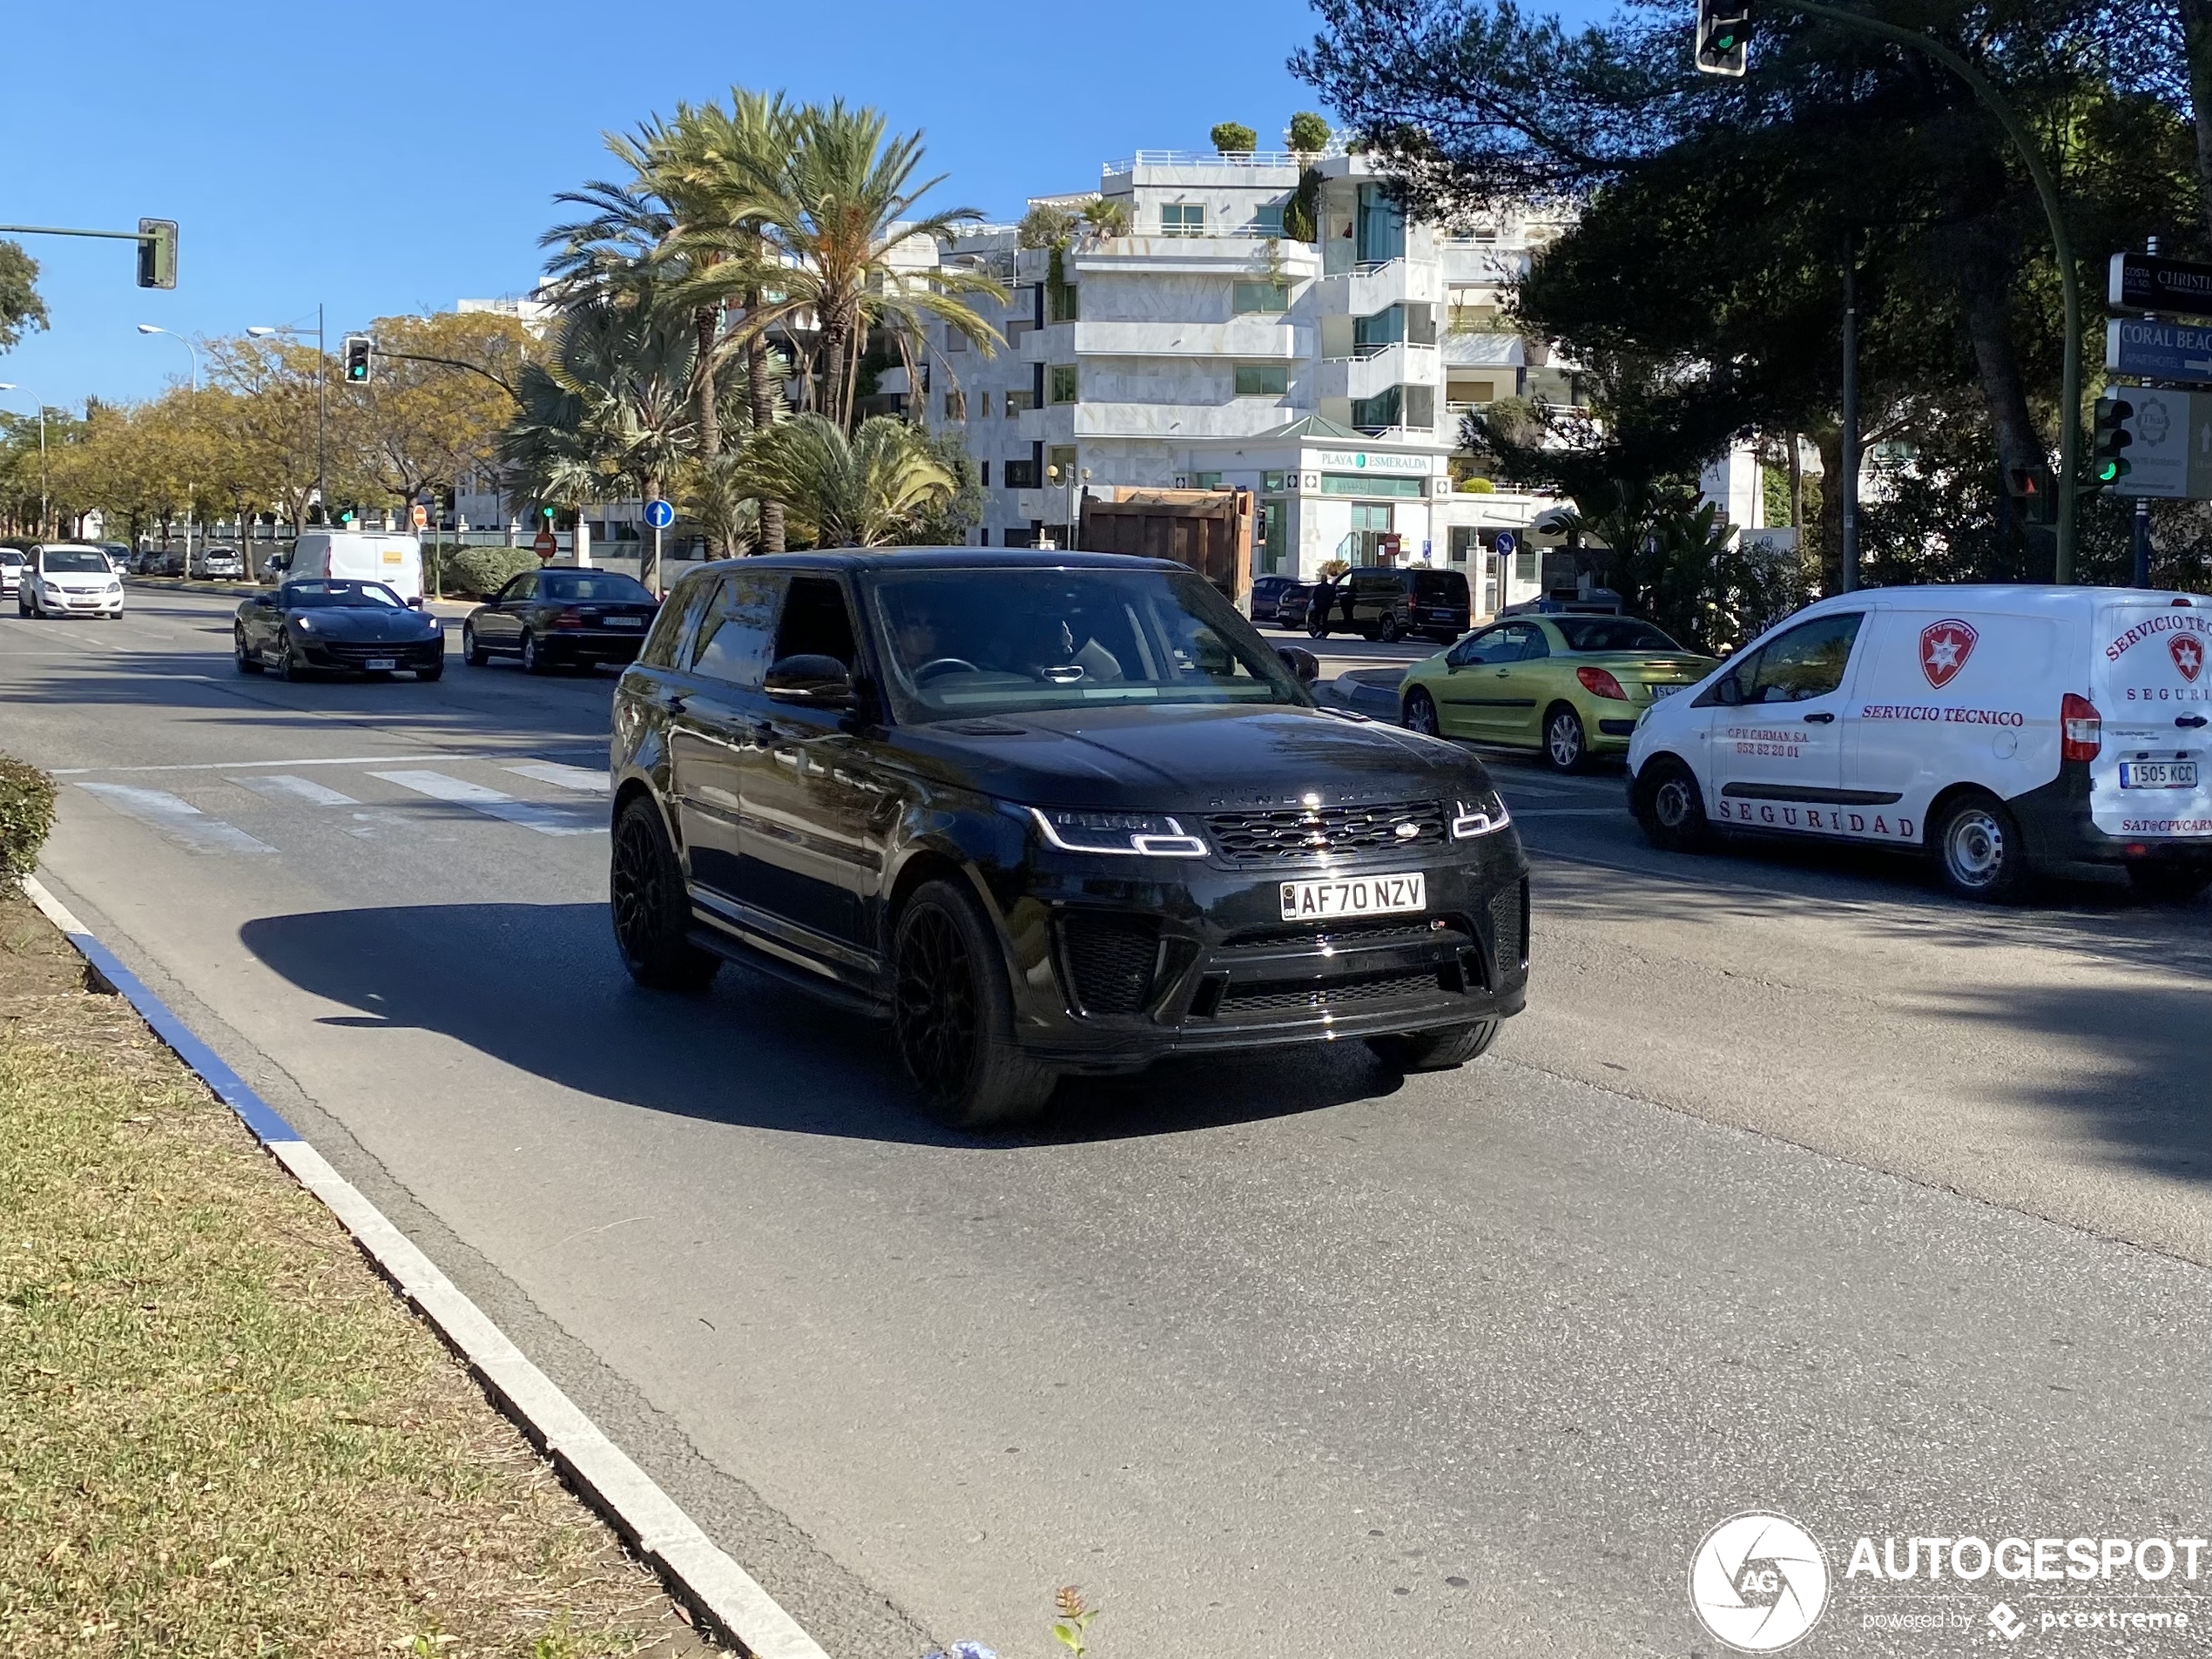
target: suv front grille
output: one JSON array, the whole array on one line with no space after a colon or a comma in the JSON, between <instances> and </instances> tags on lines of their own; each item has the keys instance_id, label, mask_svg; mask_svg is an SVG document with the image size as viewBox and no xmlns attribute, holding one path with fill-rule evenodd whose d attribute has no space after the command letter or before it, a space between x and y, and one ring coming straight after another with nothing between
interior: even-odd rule
<instances>
[{"instance_id":1,"label":"suv front grille","mask_svg":"<svg viewBox=\"0 0 2212 1659\"><path fill-rule=\"evenodd\" d=\"M1215 843L1229 860L1242 865L1275 865L1352 854L1399 851L1441 845L1447 838L1443 810L1433 801L1363 806L1345 806L1216 813L1205 820ZM1414 833L1399 835L1399 826L1413 825Z\"/></svg>"},{"instance_id":2,"label":"suv front grille","mask_svg":"<svg viewBox=\"0 0 2212 1659\"><path fill-rule=\"evenodd\" d=\"M1433 999L1445 989L1437 969L1431 968L1318 983L1231 985L1221 1000L1217 1012L1224 1015L1264 1012L1322 1010L1368 1002Z\"/></svg>"},{"instance_id":3,"label":"suv front grille","mask_svg":"<svg viewBox=\"0 0 2212 1659\"><path fill-rule=\"evenodd\" d=\"M1128 1015L1141 1013L1150 1001L1160 954L1157 923L1143 917L1077 913L1064 917L1061 925L1063 947L1076 1001L1085 1015Z\"/></svg>"}]
</instances>

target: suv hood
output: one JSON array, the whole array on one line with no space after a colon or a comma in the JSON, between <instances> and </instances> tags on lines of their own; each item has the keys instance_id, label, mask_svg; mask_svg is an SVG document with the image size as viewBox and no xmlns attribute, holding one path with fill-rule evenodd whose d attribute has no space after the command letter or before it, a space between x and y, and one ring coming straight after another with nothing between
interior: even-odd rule
<instances>
[{"instance_id":1,"label":"suv hood","mask_svg":"<svg viewBox=\"0 0 2212 1659\"><path fill-rule=\"evenodd\" d=\"M1379 723L1352 720L1312 709L1203 707L1060 710L1015 715L991 715L900 728L900 747L937 764L980 792L1026 805L1160 811L1235 810L1295 804L1306 793L1319 794L1323 805L1458 798L1489 786L1481 762L1448 744Z\"/></svg>"}]
</instances>

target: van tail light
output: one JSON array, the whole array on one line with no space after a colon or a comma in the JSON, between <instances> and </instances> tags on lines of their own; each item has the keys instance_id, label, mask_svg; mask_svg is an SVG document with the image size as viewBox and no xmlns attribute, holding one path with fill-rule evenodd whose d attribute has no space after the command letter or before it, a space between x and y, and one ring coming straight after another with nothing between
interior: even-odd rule
<instances>
[{"instance_id":1,"label":"van tail light","mask_svg":"<svg viewBox=\"0 0 2212 1659\"><path fill-rule=\"evenodd\" d=\"M571 607L563 610L556 614L552 625L557 630L570 630L580 629L584 625L582 614L577 609Z\"/></svg>"},{"instance_id":2,"label":"van tail light","mask_svg":"<svg viewBox=\"0 0 2212 1659\"><path fill-rule=\"evenodd\" d=\"M2063 695L2060 714L2062 761L2093 761L2101 748L2101 718L2097 710L2087 699L2071 692Z\"/></svg>"},{"instance_id":3,"label":"van tail light","mask_svg":"<svg viewBox=\"0 0 2212 1659\"><path fill-rule=\"evenodd\" d=\"M1576 677L1584 689L1598 698L1613 700L1628 701L1627 693L1615 675L1603 668L1583 666L1576 669Z\"/></svg>"}]
</instances>

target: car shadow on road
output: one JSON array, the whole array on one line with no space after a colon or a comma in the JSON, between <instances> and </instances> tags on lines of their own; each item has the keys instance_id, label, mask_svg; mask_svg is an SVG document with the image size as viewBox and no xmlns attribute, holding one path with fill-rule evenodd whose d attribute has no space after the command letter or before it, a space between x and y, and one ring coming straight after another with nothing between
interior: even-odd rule
<instances>
[{"instance_id":1,"label":"car shadow on road","mask_svg":"<svg viewBox=\"0 0 2212 1659\"><path fill-rule=\"evenodd\" d=\"M359 1012L325 1016L327 1025L433 1031L564 1089L652 1110L795 1133L974 1148L1175 1133L1315 1110L1393 1092L1401 1082L1356 1044L1310 1046L1247 1057L1173 1062L1136 1078L1068 1079L1034 1136L976 1138L942 1130L915 1108L883 1027L870 1024L769 978L729 965L708 993L691 996L644 991L631 982L614 950L604 905L516 903L349 909L273 916L245 924L239 937L259 960L301 989Z\"/></svg>"}]
</instances>

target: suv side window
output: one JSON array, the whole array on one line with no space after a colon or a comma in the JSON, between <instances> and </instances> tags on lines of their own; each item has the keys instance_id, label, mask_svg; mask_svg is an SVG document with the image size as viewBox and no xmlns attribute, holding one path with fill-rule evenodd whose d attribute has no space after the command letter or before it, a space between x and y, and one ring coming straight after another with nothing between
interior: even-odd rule
<instances>
[{"instance_id":1,"label":"suv side window","mask_svg":"<svg viewBox=\"0 0 2212 1659\"><path fill-rule=\"evenodd\" d=\"M775 572L737 572L723 577L698 626L691 665L693 672L747 691L759 688L769 660L769 646L783 584Z\"/></svg>"},{"instance_id":2,"label":"suv side window","mask_svg":"<svg viewBox=\"0 0 2212 1659\"><path fill-rule=\"evenodd\" d=\"M772 661L799 655L820 655L842 662L850 675L859 674L858 657L852 621L841 583L833 577L799 576L792 579L776 636Z\"/></svg>"},{"instance_id":3,"label":"suv side window","mask_svg":"<svg viewBox=\"0 0 2212 1659\"><path fill-rule=\"evenodd\" d=\"M1863 613L1847 613L1815 619L1788 631L1761 649L1756 660L1730 674L1741 690L1740 701L1746 704L1798 702L1826 695L1840 687L1855 639L1864 620Z\"/></svg>"},{"instance_id":4,"label":"suv side window","mask_svg":"<svg viewBox=\"0 0 2212 1659\"><path fill-rule=\"evenodd\" d=\"M640 661L648 666L665 669L674 667L686 634L705 604L718 585L718 577L699 574L684 580L662 605L640 653Z\"/></svg>"}]
</instances>

